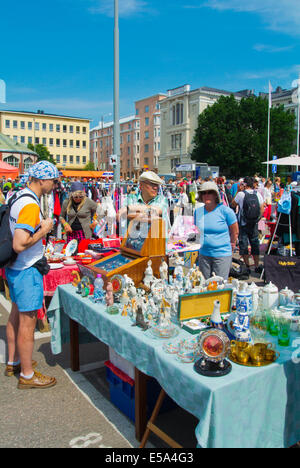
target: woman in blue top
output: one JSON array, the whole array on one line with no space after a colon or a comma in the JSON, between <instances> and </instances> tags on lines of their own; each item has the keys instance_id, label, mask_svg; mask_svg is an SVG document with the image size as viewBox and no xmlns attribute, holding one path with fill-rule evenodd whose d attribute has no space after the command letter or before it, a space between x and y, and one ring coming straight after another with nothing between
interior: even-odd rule
<instances>
[{"instance_id":1,"label":"woman in blue top","mask_svg":"<svg viewBox=\"0 0 300 468\"><path fill-rule=\"evenodd\" d=\"M232 255L235 248L239 232L238 224L236 216L232 209L227 207L222 204L217 185L212 182L205 182L200 186L199 197L200 201L204 203L204 206L197 208L195 212L195 225L199 228L201 235L201 247L199 253L199 264L201 271L206 279L210 278L213 273L227 280L229 275L232 261Z\"/></svg>"}]
</instances>

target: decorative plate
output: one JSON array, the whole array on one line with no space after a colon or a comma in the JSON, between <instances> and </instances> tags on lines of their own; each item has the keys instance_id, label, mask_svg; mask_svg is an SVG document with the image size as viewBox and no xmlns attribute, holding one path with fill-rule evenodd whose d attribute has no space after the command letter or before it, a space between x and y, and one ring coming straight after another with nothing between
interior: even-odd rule
<instances>
[{"instance_id":1,"label":"decorative plate","mask_svg":"<svg viewBox=\"0 0 300 468\"><path fill-rule=\"evenodd\" d=\"M54 270L63 268L65 266L61 263L50 263L49 266L51 270Z\"/></svg>"},{"instance_id":2,"label":"decorative plate","mask_svg":"<svg viewBox=\"0 0 300 468\"><path fill-rule=\"evenodd\" d=\"M66 257L71 257L76 251L78 246L78 242L75 238L68 243L66 247L65 252Z\"/></svg>"},{"instance_id":3,"label":"decorative plate","mask_svg":"<svg viewBox=\"0 0 300 468\"><path fill-rule=\"evenodd\" d=\"M120 293L123 291L124 285L124 279L122 275L118 275L118 274L111 277L110 281L112 284L114 293Z\"/></svg>"}]
</instances>

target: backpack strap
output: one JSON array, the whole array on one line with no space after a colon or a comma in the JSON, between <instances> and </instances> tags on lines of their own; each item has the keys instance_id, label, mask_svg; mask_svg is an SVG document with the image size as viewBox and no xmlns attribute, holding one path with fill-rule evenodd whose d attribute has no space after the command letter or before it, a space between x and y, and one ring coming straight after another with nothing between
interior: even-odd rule
<instances>
[{"instance_id":1,"label":"backpack strap","mask_svg":"<svg viewBox=\"0 0 300 468\"><path fill-rule=\"evenodd\" d=\"M16 202L22 198L27 197L31 198L37 202L37 198L30 194L23 194L18 197L17 196L17 192L16 195L15 195L9 200L8 204L10 208L11 210L11 208ZM42 212L40 204L38 203L39 208L42 216L43 219L44 217L43 212Z\"/></svg>"}]
</instances>

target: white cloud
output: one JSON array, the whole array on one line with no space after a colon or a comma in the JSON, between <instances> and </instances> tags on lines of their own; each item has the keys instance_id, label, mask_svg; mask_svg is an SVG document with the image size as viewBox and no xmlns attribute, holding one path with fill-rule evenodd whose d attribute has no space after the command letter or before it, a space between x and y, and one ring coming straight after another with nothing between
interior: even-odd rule
<instances>
[{"instance_id":1,"label":"white cloud","mask_svg":"<svg viewBox=\"0 0 300 468\"><path fill-rule=\"evenodd\" d=\"M300 65L295 65L293 66L274 69L270 69L255 71L251 71L243 72L237 77L241 79L250 80L275 79L279 81L283 79L288 80L288 79L292 80L295 79L295 76L298 76L300 71Z\"/></svg>"},{"instance_id":2,"label":"white cloud","mask_svg":"<svg viewBox=\"0 0 300 468\"><path fill-rule=\"evenodd\" d=\"M138 14L147 13L151 11L147 2L143 0L119 0L119 17L128 17L133 16ZM90 8L89 11L94 14L102 14L110 17L114 16L114 0L97 0L95 6Z\"/></svg>"},{"instance_id":3,"label":"white cloud","mask_svg":"<svg viewBox=\"0 0 300 468\"><path fill-rule=\"evenodd\" d=\"M285 46L281 47L264 44L255 44L252 48L258 52L275 53L285 52L290 50L294 48L294 46Z\"/></svg>"},{"instance_id":4,"label":"white cloud","mask_svg":"<svg viewBox=\"0 0 300 468\"><path fill-rule=\"evenodd\" d=\"M283 32L292 35L300 35L300 11L299 0L204 0L199 7L207 7L221 11L230 10L238 12L244 12L255 13L261 16L270 29Z\"/></svg>"}]
</instances>

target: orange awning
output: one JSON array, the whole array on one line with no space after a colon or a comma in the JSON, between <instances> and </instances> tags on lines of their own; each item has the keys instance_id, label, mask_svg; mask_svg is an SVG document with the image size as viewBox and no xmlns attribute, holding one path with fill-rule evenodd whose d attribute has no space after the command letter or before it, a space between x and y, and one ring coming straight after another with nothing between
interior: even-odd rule
<instances>
[{"instance_id":1,"label":"orange awning","mask_svg":"<svg viewBox=\"0 0 300 468\"><path fill-rule=\"evenodd\" d=\"M106 171L85 171L67 170L63 170L61 171L64 177L75 177L94 178L101 178Z\"/></svg>"},{"instance_id":2,"label":"orange awning","mask_svg":"<svg viewBox=\"0 0 300 468\"><path fill-rule=\"evenodd\" d=\"M15 179L15 178L19 176L19 169L3 161L0 161L0 175L1 177L4 176L7 178Z\"/></svg>"}]
</instances>

